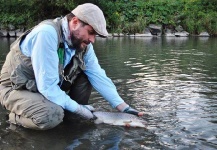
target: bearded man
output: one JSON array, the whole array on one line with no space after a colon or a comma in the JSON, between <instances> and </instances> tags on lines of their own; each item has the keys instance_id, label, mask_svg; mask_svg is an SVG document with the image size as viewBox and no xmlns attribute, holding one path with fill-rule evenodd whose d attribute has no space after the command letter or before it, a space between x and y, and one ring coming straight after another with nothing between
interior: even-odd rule
<instances>
[{"instance_id":1,"label":"bearded man","mask_svg":"<svg viewBox=\"0 0 217 150\"><path fill-rule=\"evenodd\" d=\"M9 118L9 123L20 125L27 128L33 129L44 130L53 128L63 121L64 116L75 114L85 119L90 120L95 118L92 112L93 107L87 104L91 93L92 87L96 89L112 107L122 112L129 113L136 115L143 115L143 113L131 108L119 95L111 79L107 77L105 72L100 66L94 51L92 43L94 43L96 36L107 37L108 33L106 29L106 22L103 13L99 7L90 3L86 3L78 6L69 14L62 18L57 18L53 20L46 20L40 23L36 26L28 30L18 38L15 42L11 44L10 51L7 56L1 71L0 82L0 101L2 106L6 109L10 111Z\"/></svg>"}]
</instances>

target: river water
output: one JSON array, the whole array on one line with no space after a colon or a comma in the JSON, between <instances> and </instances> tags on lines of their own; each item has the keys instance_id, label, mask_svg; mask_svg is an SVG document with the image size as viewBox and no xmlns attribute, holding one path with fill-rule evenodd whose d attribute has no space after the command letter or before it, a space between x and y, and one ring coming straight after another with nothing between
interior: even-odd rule
<instances>
[{"instance_id":1,"label":"river water","mask_svg":"<svg viewBox=\"0 0 217 150\"><path fill-rule=\"evenodd\" d=\"M129 128L99 124L101 125L97 125L81 122L66 122L53 129L46 131L38 131L26 129L19 127L15 128L8 123L6 117L7 111L0 107L0 150L28 150L32 149L43 150L81 149L96 150L116 150L163 149L192 149L211 150L217 149L217 38L195 37L144 37L132 38L126 37L124 38L109 38L105 39L97 38L94 47L100 63L117 87L118 92L125 101L137 109L145 112L144 118L147 122L147 128ZM93 91L90 102L94 107L108 111L114 111L107 102L95 91ZM10 44L14 39L0 38L0 68L3 63Z\"/></svg>"}]
</instances>

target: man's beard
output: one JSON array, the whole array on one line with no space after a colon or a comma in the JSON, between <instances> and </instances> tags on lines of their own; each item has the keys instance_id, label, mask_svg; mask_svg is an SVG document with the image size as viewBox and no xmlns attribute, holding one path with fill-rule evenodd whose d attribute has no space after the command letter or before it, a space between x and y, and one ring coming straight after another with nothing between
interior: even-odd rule
<instances>
[{"instance_id":1,"label":"man's beard","mask_svg":"<svg viewBox=\"0 0 217 150\"><path fill-rule=\"evenodd\" d=\"M75 47L76 51L80 52L84 50L86 47L84 48L81 47L81 45L83 41L83 40L76 37L75 36L72 32L71 37L71 41L74 49Z\"/></svg>"}]
</instances>

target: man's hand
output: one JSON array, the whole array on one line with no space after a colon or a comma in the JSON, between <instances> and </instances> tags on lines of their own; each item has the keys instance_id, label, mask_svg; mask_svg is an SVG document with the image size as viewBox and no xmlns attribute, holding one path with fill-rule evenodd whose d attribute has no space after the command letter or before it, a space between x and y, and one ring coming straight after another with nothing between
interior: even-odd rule
<instances>
[{"instance_id":1,"label":"man's hand","mask_svg":"<svg viewBox=\"0 0 217 150\"><path fill-rule=\"evenodd\" d=\"M89 120L95 119L95 117L91 111L94 111L94 108L92 106L88 105L78 105L78 107L76 111L74 113L78 115L84 119Z\"/></svg>"},{"instance_id":2,"label":"man's hand","mask_svg":"<svg viewBox=\"0 0 217 150\"><path fill-rule=\"evenodd\" d=\"M132 115L142 116L143 114L143 112L140 112L134 109L129 106L128 108L127 106L126 110L125 108L123 112L125 113L134 114Z\"/></svg>"},{"instance_id":3,"label":"man's hand","mask_svg":"<svg viewBox=\"0 0 217 150\"><path fill-rule=\"evenodd\" d=\"M116 107L118 110L122 112L131 114L139 116L143 116L144 112L140 112L135 109L131 108L129 105L124 102L122 103Z\"/></svg>"}]
</instances>

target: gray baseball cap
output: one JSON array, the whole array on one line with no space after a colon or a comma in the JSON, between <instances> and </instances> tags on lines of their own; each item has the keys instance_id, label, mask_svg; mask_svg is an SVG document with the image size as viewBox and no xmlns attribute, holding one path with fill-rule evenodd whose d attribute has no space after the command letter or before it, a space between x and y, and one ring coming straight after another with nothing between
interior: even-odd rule
<instances>
[{"instance_id":1,"label":"gray baseball cap","mask_svg":"<svg viewBox=\"0 0 217 150\"><path fill-rule=\"evenodd\" d=\"M78 5L73 11L72 9L72 13L82 21L88 24L93 27L93 28L99 35L103 37L107 37L108 35L108 33L106 27L106 21L103 13L101 9L97 6L93 4L89 3L84 3L86 4Z\"/></svg>"}]
</instances>

